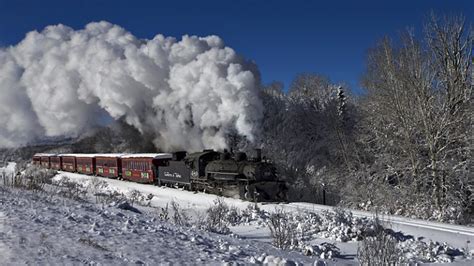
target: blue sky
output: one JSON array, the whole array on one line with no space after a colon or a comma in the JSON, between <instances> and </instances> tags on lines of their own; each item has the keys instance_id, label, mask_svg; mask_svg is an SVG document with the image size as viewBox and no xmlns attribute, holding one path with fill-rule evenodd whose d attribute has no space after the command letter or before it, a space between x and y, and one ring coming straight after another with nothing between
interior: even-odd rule
<instances>
[{"instance_id":1,"label":"blue sky","mask_svg":"<svg viewBox=\"0 0 474 266\"><path fill-rule=\"evenodd\" d=\"M140 38L150 38L159 33L169 36L179 37L185 34L200 35L216 34L223 38L226 44L258 64L264 82L283 81L286 87L299 72L310 72L328 75L333 82L347 82L356 92L359 88L359 77L364 70L365 56L368 48L385 35L395 36L406 27L415 27L421 35L422 22L431 9L439 14L464 14L470 24L474 19L474 1L463 0L359 1L304 1L300 0L286 1L243 0L239 1L222 0L218 1L124 1L86 0L68 1L44 0L40 1L12 0L0 0L0 46L6 46L18 43L28 31L42 29L47 25L60 23L79 29L89 22L104 20L120 25Z\"/></svg>"}]
</instances>

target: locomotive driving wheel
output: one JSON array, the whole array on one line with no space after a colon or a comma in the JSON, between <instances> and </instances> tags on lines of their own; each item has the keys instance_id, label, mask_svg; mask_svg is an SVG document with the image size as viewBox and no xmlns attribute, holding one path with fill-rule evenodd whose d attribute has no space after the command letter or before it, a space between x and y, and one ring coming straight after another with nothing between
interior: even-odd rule
<instances>
[{"instance_id":1,"label":"locomotive driving wheel","mask_svg":"<svg viewBox=\"0 0 474 266\"><path fill-rule=\"evenodd\" d=\"M255 199L256 193L255 188L247 182L239 184L239 193L240 199L246 200L248 201L252 201Z\"/></svg>"}]
</instances>

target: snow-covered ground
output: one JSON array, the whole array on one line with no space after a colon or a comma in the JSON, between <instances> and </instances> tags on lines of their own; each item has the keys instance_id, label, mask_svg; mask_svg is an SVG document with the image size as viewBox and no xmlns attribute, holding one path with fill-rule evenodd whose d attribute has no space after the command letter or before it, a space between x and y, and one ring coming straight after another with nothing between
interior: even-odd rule
<instances>
[{"instance_id":1,"label":"snow-covered ground","mask_svg":"<svg viewBox=\"0 0 474 266\"><path fill-rule=\"evenodd\" d=\"M179 227L160 220L152 213L139 213L119 208L120 206L107 205L103 206L92 203L76 201L46 194L0 187L0 256L2 265L19 265L32 264L36 265L55 264L102 264L106 265L143 264L153 265L159 263L179 265L186 264L220 264L224 262L248 263L267 260L272 261L282 258L303 263L312 263L313 259L294 252L287 252L276 249L269 244L235 238L230 236L219 235L185 227Z\"/></svg>"},{"instance_id":2,"label":"snow-covered ground","mask_svg":"<svg viewBox=\"0 0 474 266\"><path fill-rule=\"evenodd\" d=\"M119 193L130 195L132 191L138 191L144 196L142 203L148 206L135 206L141 213L121 209L118 203L95 203L93 197L86 201L76 201L44 193L23 192L10 188L0 188L0 254L4 259L4 264L86 263L115 264L133 263L210 264L226 262L255 263L281 261L311 264L324 258L327 264L357 264L356 254L361 232L371 225L371 214L366 212L342 212L335 216L331 207L305 203L275 204L258 204L257 211L253 203L227 198L220 199L240 212L239 221L230 226L231 235L215 234L201 230L200 226L186 227L174 225L160 218L160 211L174 201L189 215L189 220L199 220L219 197L208 194L191 192L179 189L160 187L104 178L100 178L72 173L61 172L53 178L57 182L67 178L91 190L91 185L99 180L104 182L96 192ZM398 217L382 217L391 221L391 226L404 241L398 246L405 251L401 255L416 261L448 262L454 260L455 265L471 265L469 250L473 249L467 242L474 234L473 228L455 226ZM291 222L297 224L299 237L304 243L289 251L284 251L274 248L267 223L269 214L278 210L286 211ZM435 243L429 240L441 242L448 240L451 245Z\"/></svg>"},{"instance_id":3,"label":"snow-covered ground","mask_svg":"<svg viewBox=\"0 0 474 266\"><path fill-rule=\"evenodd\" d=\"M468 243L474 243L474 228L430 222L397 216L380 217L387 221L389 226L395 231L400 231L407 239L412 237L413 241L409 241L404 245L418 246L420 241L416 241L420 239L427 243L433 242L446 243L456 248L473 249ZM171 201L177 202L191 214L196 216L204 212L213 205L218 196L209 194L191 192L180 189L152 186L111 179L100 179L107 182L109 190L116 190L125 194L132 190L137 190L145 194L152 194L153 198L149 202L152 207L163 207ZM342 242L336 231L341 228L333 228L334 232L319 233L310 244L319 244L323 242L328 242L336 245L340 250L343 259L335 259L347 263L353 262L357 253L358 241ZM271 243L270 232L264 221L257 219L256 221L231 227L232 232L243 238L257 241ZM267 212L273 212L278 209L293 213L302 213L306 212L317 213L332 211L332 207L314 204L304 203L275 204L271 203L258 204L260 209ZM55 177L58 181L63 175L80 183L86 184L95 177L64 172ZM253 203L236 199L222 198L228 205L236 207L242 211ZM364 217L373 217L372 213L361 211L352 211L354 219Z\"/></svg>"}]
</instances>

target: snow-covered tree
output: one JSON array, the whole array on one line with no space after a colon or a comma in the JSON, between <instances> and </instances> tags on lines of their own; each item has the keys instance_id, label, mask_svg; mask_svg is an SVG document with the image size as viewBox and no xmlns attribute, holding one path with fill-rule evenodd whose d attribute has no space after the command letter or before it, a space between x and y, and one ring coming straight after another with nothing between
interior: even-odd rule
<instances>
[{"instance_id":1,"label":"snow-covered tree","mask_svg":"<svg viewBox=\"0 0 474 266\"><path fill-rule=\"evenodd\" d=\"M406 200L418 203L428 199L426 206L434 206L433 211L438 212L443 219L460 220L472 206L472 186L469 182L470 149L472 151L472 80L471 73L472 31L466 30L463 19L453 18L441 22L433 17L426 27L426 37L421 41L410 31L402 35L400 45L395 45L387 38L383 40L369 53L367 70L363 83L368 92L364 103L365 117L362 123L364 135L359 135L366 152L370 151L372 159L371 170L378 176L405 192L411 190L414 195Z\"/></svg>"}]
</instances>

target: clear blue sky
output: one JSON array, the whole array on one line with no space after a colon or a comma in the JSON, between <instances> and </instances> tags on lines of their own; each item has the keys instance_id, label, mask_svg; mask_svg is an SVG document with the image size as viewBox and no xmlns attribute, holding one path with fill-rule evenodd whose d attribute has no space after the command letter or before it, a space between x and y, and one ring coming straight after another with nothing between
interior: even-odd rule
<instances>
[{"instance_id":1,"label":"clear blue sky","mask_svg":"<svg viewBox=\"0 0 474 266\"><path fill-rule=\"evenodd\" d=\"M359 78L364 69L366 50L384 35L395 36L399 31L409 26L421 29L423 21L431 9L439 14L463 14L471 24L474 19L474 0L458 0L364 1L303 1L299 0L285 1L244 0L240 1L223 0L219 1L185 1L175 0L165 1L79 0L73 1L59 0L0 0L0 46L6 46L18 43L28 31L42 29L47 25L61 23L77 29L92 21L106 20L120 25L140 38L150 38L159 33L169 36L179 37L185 34L200 35L216 34L222 37L226 44L258 64L264 83L276 80L284 82L287 87L298 72L312 72L326 75L336 82L345 81L357 92Z\"/></svg>"}]
</instances>

